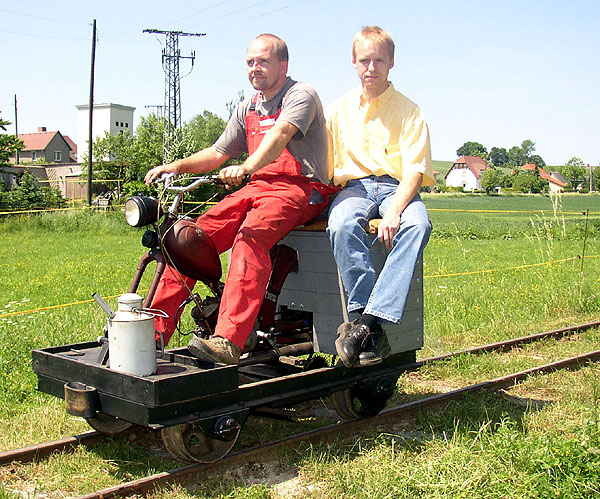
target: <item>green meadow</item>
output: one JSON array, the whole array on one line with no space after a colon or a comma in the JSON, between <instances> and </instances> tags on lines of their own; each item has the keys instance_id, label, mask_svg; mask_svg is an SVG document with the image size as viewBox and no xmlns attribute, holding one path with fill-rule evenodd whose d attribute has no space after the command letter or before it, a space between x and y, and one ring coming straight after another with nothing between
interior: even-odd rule
<instances>
[{"instance_id":1,"label":"green meadow","mask_svg":"<svg viewBox=\"0 0 600 499\"><path fill-rule=\"evenodd\" d=\"M462 402L379 431L375 429L353 439L328 445L300 448L278 461L275 468L296 477L301 485L297 496L275 480L252 480L243 473L220 476L199 486L194 493L178 488L158 493L154 497L348 497L499 498L593 497L600 492L600 371L595 364L576 370L533 377L501 394L470 395ZM569 325L600 320L600 194L552 196L535 195L425 194L434 230L424 255L425 348L418 355L424 357ZM72 212L0 219L0 426L0 451L87 430L86 422L66 416L62 402L37 392L30 362L32 349L95 339L101 332L106 318L91 296L96 291L115 307L117 295L126 292L143 249L140 244L142 232L127 227L120 212ZM74 454L60 454L42 462L0 469L0 497L11 497L18 490L33 494L51 491L55 496L77 495L178 466L165 455L153 453L135 442L113 441L94 449L80 449ZM396 402L479 381L600 348L600 330L593 330L564 340L541 342L502 355L466 356L400 378ZM292 430L274 422L249 421L237 445L249 445L258 434L272 439ZM321 423L308 420L298 431ZM171 340L185 345L186 338Z\"/></svg>"}]
</instances>

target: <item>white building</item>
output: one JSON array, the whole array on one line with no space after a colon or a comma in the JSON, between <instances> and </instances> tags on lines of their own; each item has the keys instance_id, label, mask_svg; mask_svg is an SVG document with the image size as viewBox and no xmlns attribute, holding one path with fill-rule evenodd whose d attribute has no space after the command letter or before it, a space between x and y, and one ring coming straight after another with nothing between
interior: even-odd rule
<instances>
[{"instance_id":1,"label":"white building","mask_svg":"<svg viewBox=\"0 0 600 499\"><path fill-rule=\"evenodd\" d=\"M466 191L481 190L481 175L484 170L489 168L488 163L480 157L474 156L460 156L446 174L445 181L447 186L457 187L461 187Z\"/></svg>"},{"instance_id":2,"label":"white building","mask_svg":"<svg viewBox=\"0 0 600 499\"><path fill-rule=\"evenodd\" d=\"M120 132L128 132L133 135L134 131L133 126L134 112L135 108L118 104L108 103L94 104L92 132L93 140L104 137L106 131L111 135L116 135ZM87 157L89 133L89 104L75 106L78 108L77 119L77 147L80 163L84 157Z\"/></svg>"}]
</instances>

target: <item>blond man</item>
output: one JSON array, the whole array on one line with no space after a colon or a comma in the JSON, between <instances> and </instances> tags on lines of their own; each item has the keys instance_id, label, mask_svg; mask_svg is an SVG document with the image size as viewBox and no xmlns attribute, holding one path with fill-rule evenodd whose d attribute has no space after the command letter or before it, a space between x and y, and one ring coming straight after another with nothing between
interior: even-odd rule
<instances>
[{"instance_id":1,"label":"blond man","mask_svg":"<svg viewBox=\"0 0 600 499\"><path fill-rule=\"evenodd\" d=\"M344 186L333 202L329 214L328 234L348 297L348 313L355 319L339 326L335 349L346 367L376 364L391 352L381 324L386 322L401 323L415 265L429 239L431 226L426 209L418 193L421 186L434 184L428 127L420 110L415 104L395 89L387 77L394 64L394 43L388 32L377 26L364 27L355 37L352 46L352 63L357 72L360 86L332 104L326 114L330 143L329 165L334 184ZM377 275L369 252L371 244L364 227L374 218L381 218L376 239L389 250L384 269Z\"/></svg>"}]
</instances>

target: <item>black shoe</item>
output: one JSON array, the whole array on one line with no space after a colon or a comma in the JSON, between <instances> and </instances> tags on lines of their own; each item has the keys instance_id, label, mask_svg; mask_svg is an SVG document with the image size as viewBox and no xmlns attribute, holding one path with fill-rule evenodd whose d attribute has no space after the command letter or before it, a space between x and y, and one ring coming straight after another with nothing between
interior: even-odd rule
<instances>
[{"instance_id":1,"label":"black shoe","mask_svg":"<svg viewBox=\"0 0 600 499\"><path fill-rule=\"evenodd\" d=\"M350 322L346 322L340 325L337 332L338 337L335 342L336 350L338 355L346 367L351 367L357 364L360 352L363 350L365 342L371 332L368 326L358 323L358 320Z\"/></svg>"},{"instance_id":2,"label":"black shoe","mask_svg":"<svg viewBox=\"0 0 600 499\"><path fill-rule=\"evenodd\" d=\"M372 330L370 335L366 339L364 346L359 356L358 363L361 367L378 364L382 362L382 359L388 357L392 351L386 335L379 324L377 327Z\"/></svg>"}]
</instances>

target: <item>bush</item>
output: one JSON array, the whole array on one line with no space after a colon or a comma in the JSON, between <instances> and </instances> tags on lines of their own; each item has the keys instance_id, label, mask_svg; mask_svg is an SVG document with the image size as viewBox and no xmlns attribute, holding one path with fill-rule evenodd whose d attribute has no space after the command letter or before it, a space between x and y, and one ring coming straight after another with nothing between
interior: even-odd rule
<instances>
[{"instance_id":1,"label":"bush","mask_svg":"<svg viewBox=\"0 0 600 499\"><path fill-rule=\"evenodd\" d=\"M15 210L49 208L60 208L66 206L66 201L57 189L46 187L42 187L34 176L26 170L18 177L17 182L10 191L0 193L0 208Z\"/></svg>"}]
</instances>

